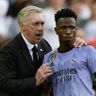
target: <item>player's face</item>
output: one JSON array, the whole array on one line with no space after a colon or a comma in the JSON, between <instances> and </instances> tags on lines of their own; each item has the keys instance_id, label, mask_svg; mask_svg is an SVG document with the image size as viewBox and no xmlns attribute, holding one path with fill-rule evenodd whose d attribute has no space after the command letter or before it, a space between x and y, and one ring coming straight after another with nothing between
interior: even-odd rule
<instances>
[{"instance_id":1,"label":"player's face","mask_svg":"<svg viewBox=\"0 0 96 96\"><path fill-rule=\"evenodd\" d=\"M65 17L67 18L61 18L57 21L56 28L56 33L58 34L60 42L62 42L68 44L73 44L73 43L75 39L77 27L76 29L76 20L74 18L70 17Z\"/></svg>"}]
</instances>

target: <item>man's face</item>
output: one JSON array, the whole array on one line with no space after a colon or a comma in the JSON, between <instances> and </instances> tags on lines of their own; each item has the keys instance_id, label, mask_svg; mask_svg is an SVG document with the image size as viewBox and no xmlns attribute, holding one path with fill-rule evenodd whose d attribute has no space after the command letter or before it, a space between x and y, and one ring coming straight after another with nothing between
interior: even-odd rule
<instances>
[{"instance_id":1,"label":"man's face","mask_svg":"<svg viewBox=\"0 0 96 96\"><path fill-rule=\"evenodd\" d=\"M57 21L56 28L56 33L58 34L60 42L61 43L69 45L69 44L73 44L73 43L75 39L76 33L76 28L77 30L76 25L76 20L75 19L70 17L65 17L67 18L61 18Z\"/></svg>"},{"instance_id":2,"label":"man's face","mask_svg":"<svg viewBox=\"0 0 96 96\"><path fill-rule=\"evenodd\" d=\"M29 17L27 22L22 25L22 33L30 43L35 44L39 42L42 38L44 29L44 17L42 13L33 13L33 15L32 13L30 17Z\"/></svg>"}]
</instances>

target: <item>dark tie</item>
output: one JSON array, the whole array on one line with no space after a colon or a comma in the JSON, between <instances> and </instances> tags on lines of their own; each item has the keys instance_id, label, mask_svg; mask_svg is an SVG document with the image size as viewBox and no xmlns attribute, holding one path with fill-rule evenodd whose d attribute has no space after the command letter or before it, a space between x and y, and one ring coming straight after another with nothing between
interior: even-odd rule
<instances>
[{"instance_id":1,"label":"dark tie","mask_svg":"<svg viewBox=\"0 0 96 96\"><path fill-rule=\"evenodd\" d=\"M32 49L33 53L33 57L34 65L37 66L39 62L39 57L38 50L36 46L35 45Z\"/></svg>"}]
</instances>

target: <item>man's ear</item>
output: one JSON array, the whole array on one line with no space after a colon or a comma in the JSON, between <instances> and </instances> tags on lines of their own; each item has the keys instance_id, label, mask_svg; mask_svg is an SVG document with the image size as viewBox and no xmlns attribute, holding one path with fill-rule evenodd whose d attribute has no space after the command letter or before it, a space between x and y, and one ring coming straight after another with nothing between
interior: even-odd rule
<instances>
[{"instance_id":1,"label":"man's ear","mask_svg":"<svg viewBox=\"0 0 96 96\"><path fill-rule=\"evenodd\" d=\"M57 35L58 33L57 28L55 27L54 29L56 33Z\"/></svg>"},{"instance_id":2,"label":"man's ear","mask_svg":"<svg viewBox=\"0 0 96 96\"><path fill-rule=\"evenodd\" d=\"M23 33L24 29L25 26L21 25L20 25L20 29Z\"/></svg>"}]
</instances>

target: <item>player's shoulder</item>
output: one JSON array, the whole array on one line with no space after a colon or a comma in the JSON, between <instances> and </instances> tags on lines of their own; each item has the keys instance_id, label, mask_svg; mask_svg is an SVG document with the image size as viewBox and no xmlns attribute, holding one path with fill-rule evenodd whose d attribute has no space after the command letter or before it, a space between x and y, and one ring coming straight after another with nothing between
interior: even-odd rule
<instances>
[{"instance_id":1,"label":"player's shoulder","mask_svg":"<svg viewBox=\"0 0 96 96\"><path fill-rule=\"evenodd\" d=\"M87 45L80 47L79 50L83 50L88 52L92 51L96 51L96 50L93 46L89 45Z\"/></svg>"},{"instance_id":2,"label":"player's shoulder","mask_svg":"<svg viewBox=\"0 0 96 96\"><path fill-rule=\"evenodd\" d=\"M49 57L56 54L57 50L53 50L49 52L44 56Z\"/></svg>"}]
</instances>

